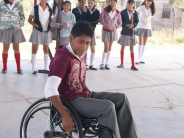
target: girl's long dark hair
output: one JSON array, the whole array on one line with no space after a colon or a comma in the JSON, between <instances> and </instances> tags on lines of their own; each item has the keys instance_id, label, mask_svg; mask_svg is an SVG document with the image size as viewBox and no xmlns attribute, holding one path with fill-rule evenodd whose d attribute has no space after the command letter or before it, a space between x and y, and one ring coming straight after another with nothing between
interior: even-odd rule
<instances>
[{"instance_id":1,"label":"girl's long dark hair","mask_svg":"<svg viewBox=\"0 0 184 138\"><path fill-rule=\"evenodd\" d=\"M53 8L53 14L57 13L56 12L57 2L56 4L55 0L52 1L54 1ZM63 0L60 2L62 3L61 6L61 11L63 8L62 9L63 1Z\"/></svg>"},{"instance_id":2,"label":"girl's long dark hair","mask_svg":"<svg viewBox=\"0 0 184 138\"><path fill-rule=\"evenodd\" d=\"M109 4L107 7L107 12L109 13L112 9L112 8ZM113 0L116 1L117 3L117 0ZM110 1L111 1L112 0L110 0Z\"/></svg>"},{"instance_id":3,"label":"girl's long dark hair","mask_svg":"<svg viewBox=\"0 0 184 138\"><path fill-rule=\"evenodd\" d=\"M49 9L50 15L52 15L52 10L47 2L46 4Z\"/></svg>"},{"instance_id":4,"label":"girl's long dark hair","mask_svg":"<svg viewBox=\"0 0 184 138\"><path fill-rule=\"evenodd\" d=\"M155 4L153 0L151 0L152 4L150 5L152 16L155 14ZM146 5L145 1L147 0L145 0L142 4L142 5Z\"/></svg>"},{"instance_id":5,"label":"girl's long dark hair","mask_svg":"<svg viewBox=\"0 0 184 138\"><path fill-rule=\"evenodd\" d=\"M5 0L3 1L7 4L11 4L12 3L8 1L10 0Z\"/></svg>"}]
</instances>

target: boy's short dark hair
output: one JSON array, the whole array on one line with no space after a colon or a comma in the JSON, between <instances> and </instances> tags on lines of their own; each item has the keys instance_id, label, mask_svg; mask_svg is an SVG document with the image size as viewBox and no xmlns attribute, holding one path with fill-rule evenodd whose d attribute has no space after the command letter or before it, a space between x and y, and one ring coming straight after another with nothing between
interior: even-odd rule
<instances>
[{"instance_id":1,"label":"boy's short dark hair","mask_svg":"<svg viewBox=\"0 0 184 138\"><path fill-rule=\"evenodd\" d=\"M73 27L71 33L74 37L74 38L79 37L83 35L88 36L91 38L93 37L94 33L93 29L92 28L88 22L84 21L80 21L76 23Z\"/></svg>"}]
</instances>

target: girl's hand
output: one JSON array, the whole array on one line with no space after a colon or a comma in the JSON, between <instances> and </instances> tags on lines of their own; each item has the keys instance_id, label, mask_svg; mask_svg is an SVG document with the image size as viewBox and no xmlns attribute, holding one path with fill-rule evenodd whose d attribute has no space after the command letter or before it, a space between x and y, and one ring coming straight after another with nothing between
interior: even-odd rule
<instances>
[{"instance_id":1,"label":"girl's hand","mask_svg":"<svg viewBox=\"0 0 184 138\"><path fill-rule=\"evenodd\" d=\"M37 24L34 26L37 28L39 28L39 25Z\"/></svg>"},{"instance_id":2,"label":"girl's hand","mask_svg":"<svg viewBox=\"0 0 184 138\"><path fill-rule=\"evenodd\" d=\"M132 22L129 26L131 30L134 26L134 25Z\"/></svg>"},{"instance_id":3,"label":"girl's hand","mask_svg":"<svg viewBox=\"0 0 184 138\"><path fill-rule=\"evenodd\" d=\"M53 23L53 19L51 19L50 25L54 24Z\"/></svg>"},{"instance_id":4,"label":"girl's hand","mask_svg":"<svg viewBox=\"0 0 184 138\"><path fill-rule=\"evenodd\" d=\"M83 10L85 12L87 12L87 9L84 5Z\"/></svg>"},{"instance_id":5,"label":"girl's hand","mask_svg":"<svg viewBox=\"0 0 184 138\"><path fill-rule=\"evenodd\" d=\"M66 28L67 26L67 24L61 24L61 28Z\"/></svg>"}]
</instances>

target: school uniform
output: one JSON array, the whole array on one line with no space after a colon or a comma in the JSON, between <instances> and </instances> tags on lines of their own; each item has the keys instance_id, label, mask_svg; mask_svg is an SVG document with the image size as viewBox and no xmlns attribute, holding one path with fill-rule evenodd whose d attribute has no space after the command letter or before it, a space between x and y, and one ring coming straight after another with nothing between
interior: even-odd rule
<instances>
[{"instance_id":1,"label":"school uniform","mask_svg":"<svg viewBox=\"0 0 184 138\"><path fill-rule=\"evenodd\" d=\"M46 45L50 45L48 44L52 43L52 38L50 30L51 28L50 22L51 24L52 13L49 12L49 8L48 5L44 11L40 5L37 5L32 8L31 15L34 16L34 22L40 26L38 27L39 28L35 27L34 28L30 38L30 42L33 44L34 44L40 45L38 44ZM35 68L36 60L36 54L32 54L32 73L35 74L37 73L36 66ZM44 54L44 70L48 70L48 54Z\"/></svg>"},{"instance_id":2,"label":"school uniform","mask_svg":"<svg viewBox=\"0 0 184 138\"><path fill-rule=\"evenodd\" d=\"M50 45L48 44L52 43L52 39L51 32L50 33L51 26L50 24L52 16L50 12L49 13L49 9L48 7L43 11L42 7L39 5L37 5L32 8L31 15L34 16L34 22L40 26L38 27L39 28L35 27L34 28L30 38L30 42L34 44Z\"/></svg>"},{"instance_id":3,"label":"school uniform","mask_svg":"<svg viewBox=\"0 0 184 138\"><path fill-rule=\"evenodd\" d=\"M58 8L56 5L55 12L54 14L53 12L53 22L52 27L54 27L54 24L57 23L58 9ZM54 30L52 31L54 32L51 32L52 39L55 40L56 40L57 36L57 29L56 29ZM53 2L50 6L52 9L53 11L53 4L54 6Z\"/></svg>"},{"instance_id":4,"label":"school uniform","mask_svg":"<svg viewBox=\"0 0 184 138\"><path fill-rule=\"evenodd\" d=\"M130 12L126 9L121 11L122 24L122 28L121 35L118 42L121 46L135 46L133 45L137 44L137 40L135 36L135 28L137 25L139 21L137 12L135 11ZM130 24L132 23L134 24L134 28L130 29L125 25Z\"/></svg>"},{"instance_id":5,"label":"school uniform","mask_svg":"<svg viewBox=\"0 0 184 138\"><path fill-rule=\"evenodd\" d=\"M26 41L26 40L22 31L21 27L25 26L24 25L25 19L23 8L20 2L16 0L10 5L5 3L4 0L1 0L0 3L0 42L7 44L14 43L21 43ZM6 73L7 71L7 65L8 53L2 53L3 63L3 68L2 73ZM20 53L15 53L15 58L17 66L17 73L21 74L23 73L20 66Z\"/></svg>"},{"instance_id":6,"label":"school uniform","mask_svg":"<svg viewBox=\"0 0 184 138\"><path fill-rule=\"evenodd\" d=\"M118 42L121 46L134 46L137 42L137 40L135 36L135 28L137 25L139 21L137 12L134 10L130 10L126 9L121 11L122 23L122 28L121 35ZM139 70L135 67L134 58L134 52L133 52L131 53L130 53L132 64L131 69L136 71ZM117 65L118 68L122 68L124 67L123 63L124 59L124 51L122 51L120 52L121 56L121 63L118 67ZM134 24L134 27L130 29L127 26L127 24Z\"/></svg>"},{"instance_id":7,"label":"school uniform","mask_svg":"<svg viewBox=\"0 0 184 138\"><path fill-rule=\"evenodd\" d=\"M68 26L65 28L61 28L60 31L60 40L59 45L61 45L68 44L69 42L69 37L71 33L71 31L73 27L76 22L75 15L71 12L70 11L66 13L65 14L64 9L61 13L61 23L55 23L53 26L54 27L60 28L60 26L61 24L65 24Z\"/></svg>"},{"instance_id":8,"label":"school uniform","mask_svg":"<svg viewBox=\"0 0 184 138\"><path fill-rule=\"evenodd\" d=\"M98 9L94 8L92 12L88 7L85 20L86 21L90 24L94 31L95 31L96 25L98 24L100 16L100 13ZM91 40L90 46L92 46L96 45L95 34L94 35Z\"/></svg>"},{"instance_id":9,"label":"school uniform","mask_svg":"<svg viewBox=\"0 0 184 138\"><path fill-rule=\"evenodd\" d=\"M0 2L0 13L1 17L0 26L0 42L8 44L13 43L21 43L26 41L23 33L21 27L25 26L24 25L25 19L23 8L20 2L16 0L10 5L5 3L4 0L3 0L1 1Z\"/></svg>"},{"instance_id":10,"label":"school uniform","mask_svg":"<svg viewBox=\"0 0 184 138\"><path fill-rule=\"evenodd\" d=\"M150 7L148 10L145 6L146 5L143 5L141 6L136 10L139 16L139 22L137 26L136 34L139 36L144 37L151 37L152 35L152 30L151 21L152 15Z\"/></svg>"},{"instance_id":11,"label":"school uniform","mask_svg":"<svg viewBox=\"0 0 184 138\"><path fill-rule=\"evenodd\" d=\"M85 21L86 16L86 12L81 11L79 8L80 7L77 7L73 9L72 12L75 16L76 20L76 22L81 21ZM87 7L86 6L86 8L87 8Z\"/></svg>"},{"instance_id":12,"label":"school uniform","mask_svg":"<svg viewBox=\"0 0 184 138\"><path fill-rule=\"evenodd\" d=\"M102 36L102 42L116 41L118 38L117 31L115 30L122 26L122 21L120 13L117 9L113 11L110 11L108 14L107 8L106 6L102 12L100 16L100 20L99 22L103 25ZM105 69L110 69L108 65L109 58L111 53L111 51L106 52L108 53L103 52L102 58L102 62L100 66L100 69L104 69L104 61L106 57Z\"/></svg>"}]
</instances>

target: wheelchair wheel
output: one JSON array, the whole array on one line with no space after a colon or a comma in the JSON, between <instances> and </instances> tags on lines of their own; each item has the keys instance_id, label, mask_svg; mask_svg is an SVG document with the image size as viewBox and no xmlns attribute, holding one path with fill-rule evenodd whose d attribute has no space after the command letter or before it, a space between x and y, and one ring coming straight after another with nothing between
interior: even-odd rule
<instances>
[{"instance_id":1,"label":"wheelchair wheel","mask_svg":"<svg viewBox=\"0 0 184 138\"><path fill-rule=\"evenodd\" d=\"M72 132L70 136L63 128L62 123L62 118L58 111L53 107L50 101L44 98L37 101L30 106L25 113L22 119L20 127L20 138L83 138L82 124L81 123L80 119L75 111L71 105L64 101L62 101L63 104L66 110L68 111L72 118L74 123L75 130L72 130Z\"/></svg>"}]
</instances>

